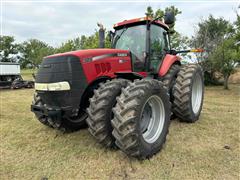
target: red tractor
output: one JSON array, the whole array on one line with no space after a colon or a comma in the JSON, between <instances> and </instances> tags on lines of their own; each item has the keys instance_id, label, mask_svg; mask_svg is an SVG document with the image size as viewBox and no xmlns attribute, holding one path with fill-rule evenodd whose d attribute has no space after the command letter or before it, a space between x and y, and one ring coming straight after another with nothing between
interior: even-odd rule
<instances>
[{"instance_id":1,"label":"red tractor","mask_svg":"<svg viewBox=\"0 0 240 180\"><path fill-rule=\"evenodd\" d=\"M173 114L183 121L192 123L198 120L202 107L204 90L203 79L203 73L199 65L193 64L181 65L180 58L175 54L185 52L200 52L201 50L176 51L170 48L170 32L167 24L173 23L174 16L169 12L165 17L164 23L156 19L153 20L147 17L123 21L114 25L115 32L111 34L112 49L106 49L102 48L96 49L81 50L59 54L52 55L45 58L36 76L36 81L35 85L36 93L31 108L40 122L50 127L65 131L70 131L77 130L84 126L88 125L90 133L102 144L108 147L117 146L128 155L142 159L150 157L156 153L162 148L167 136L170 123L170 118Z\"/></svg>"}]
</instances>

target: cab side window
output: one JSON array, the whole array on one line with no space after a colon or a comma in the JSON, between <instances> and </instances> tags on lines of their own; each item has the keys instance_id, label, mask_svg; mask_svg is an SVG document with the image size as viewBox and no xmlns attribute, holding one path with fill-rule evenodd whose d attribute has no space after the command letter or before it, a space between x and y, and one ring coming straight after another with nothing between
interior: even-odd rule
<instances>
[{"instance_id":1,"label":"cab side window","mask_svg":"<svg viewBox=\"0 0 240 180\"><path fill-rule=\"evenodd\" d=\"M150 68L154 70L154 72L157 72L160 64L165 54L166 50L168 50L168 46L166 34L166 31L162 28L156 25L151 25L150 43L151 51L150 62L151 60L151 64Z\"/></svg>"}]
</instances>

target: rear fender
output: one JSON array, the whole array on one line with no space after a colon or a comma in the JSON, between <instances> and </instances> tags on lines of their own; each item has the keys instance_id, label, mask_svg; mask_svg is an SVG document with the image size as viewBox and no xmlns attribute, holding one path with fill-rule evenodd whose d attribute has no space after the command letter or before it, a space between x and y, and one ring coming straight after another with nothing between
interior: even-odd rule
<instances>
[{"instance_id":1,"label":"rear fender","mask_svg":"<svg viewBox=\"0 0 240 180\"><path fill-rule=\"evenodd\" d=\"M181 64L180 61L180 57L179 57L175 55L173 55L167 54L163 60L163 61L158 73L158 76L163 77L168 71L171 67L172 65L176 63L180 65Z\"/></svg>"}]
</instances>

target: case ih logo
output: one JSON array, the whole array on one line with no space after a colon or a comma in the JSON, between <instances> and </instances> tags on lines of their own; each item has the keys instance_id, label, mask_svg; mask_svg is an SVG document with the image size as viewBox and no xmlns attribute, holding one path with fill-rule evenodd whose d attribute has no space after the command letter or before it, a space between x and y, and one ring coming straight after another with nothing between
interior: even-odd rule
<instances>
[{"instance_id":1,"label":"case ih logo","mask_svg":"<svg viewBox=\"0 0 240 180\"><path fill-rule=\"evenodd\" d=\"M117 56L124 57L128 55L125 53L117 53Z\"/></svg>"},{"instance_id":2,"label":"case ih logo","mask_svg":"<svg viewBox=\"0 0 240 180\"><path fill-rule=\"evenodd\" d=\"M129 55L126 53L113 53L111 54L107 54L91 57L86 58L85 57L84 62L88 62L100 60L108 57L125 57Z\"/></svg>"}]
</instances>

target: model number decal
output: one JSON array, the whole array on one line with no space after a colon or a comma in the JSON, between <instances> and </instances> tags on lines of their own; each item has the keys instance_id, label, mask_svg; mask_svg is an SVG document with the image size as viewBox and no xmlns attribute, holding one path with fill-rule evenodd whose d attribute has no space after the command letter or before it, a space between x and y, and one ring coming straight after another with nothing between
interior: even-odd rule
<instances>
[{"instance_id":1,"label":"model number decal","mask_svg":"<svg viewBox=\"0 0 240 180\"><path fill-rule=\"evenodd\" d=\"M119 59L119 63L123 63L127 62L127 60L121 59Z\"/></svg>"}]
</instances>

